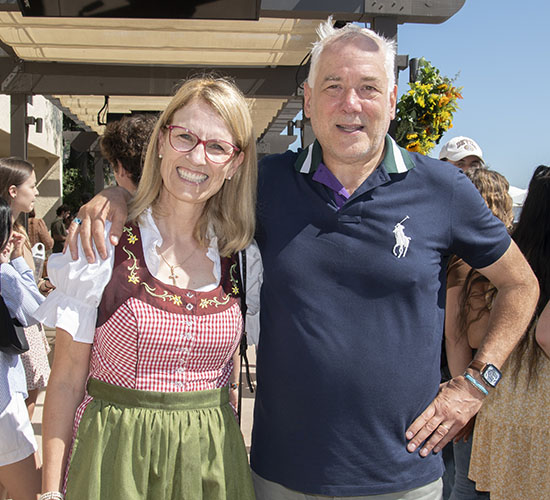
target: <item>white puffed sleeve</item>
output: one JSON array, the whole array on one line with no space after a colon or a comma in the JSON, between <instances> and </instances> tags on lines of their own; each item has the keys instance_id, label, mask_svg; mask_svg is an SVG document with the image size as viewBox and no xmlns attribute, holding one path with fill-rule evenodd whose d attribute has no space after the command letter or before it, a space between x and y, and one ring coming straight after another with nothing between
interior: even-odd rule
<instances>
[{"instance_id":1,"label":"white puffed sleeve","mask_svg":"<svg viewBox=\"0 0 550 500\"><path fill-rule=\"evenodd\" d=\"M258 344L260 336L260 293L263 280L263 267L259 248L254 240L246 250L246 262L247 266L246 281L246 291L247 313L246 323L247 341L249 345Z\"/></svg>"},{"instance_id":2,"label":"white puffed sleeve","mask_svg":"<svg viewBox=\"0 0 550 500\"><path fill-rule=\"evenodd\" d=\"M76 342L92 343L94 336L97 318L97 311L103 292L111 277L114 260L114 248L108 240L108 236L111 224L107 222L105 228L105 238L108 257L103 261L95 251L96 259L93 264L87 263L79 236L78 241L79 259L73 262L70 252L52 254L48 261L48 276L52 284L56 287L34 314L36 319L48 326L60 328L68 332Z\"/></svg>"}]
</instances>

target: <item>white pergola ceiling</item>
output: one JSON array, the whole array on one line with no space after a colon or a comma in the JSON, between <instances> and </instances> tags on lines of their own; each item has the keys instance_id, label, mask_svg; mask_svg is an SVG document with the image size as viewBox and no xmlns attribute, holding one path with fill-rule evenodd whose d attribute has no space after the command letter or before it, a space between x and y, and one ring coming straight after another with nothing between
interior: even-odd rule
<instances>
[{"instance_id":1,"label":"white pergola ceiling","mask_svg":"<svg viewBox=\"0 0 550 500\"><path fill-rule=\"evenodd\" d=\"M12 48L17 57L25 61L69 63L125 65L163 65L212 69L231 66L240 67L297 66L304 60L315 37L318 20L262 18L258 21L225 21L136 19L58 18L23 17L18 11L0 11L0 40ZM97 114L105 102L102 95L53 95L61 104L91 130L102 133L103 127L97 124ZM160 111L170 99L166 96L114 95L109 98L109 113L128 113L134 110L147 111ZM261 135L286 102L285 98L259 98L249 98L256 134ZM131 85L127 90L131 95Z\"/></svg>"},{"instance_id":2,"label":"white pergola ceiling","mask_svg":"<svg viewBox=\"0 0 550 500\"><path fill-rule=\"evenodd\" d=\"M397 25L405 23L442 23L461 9L466 0L439 0L435 3L418 0L256 0L254 16L245 18L258 20L153 19L80 17L27 17L21 15L17 0L0 0L0 93L11 94L11 113L13 154L22 155L26 144L25 97L35 94L50 96L89 130L102 134L102 127L97 124L97 115L108 95L110 112L160 110L179 82L189 76L214 70L219 74L232 77L249 100L257 136L262 138L267 129L276 136L300 105L299 86L306 76L303 64L316 37L315 30L320 21L333 14L336 21L367 23L374 29L390 37L397 35ZM224 0L213 0L203 4L215 10ZM406 68L406 55L397 65ZM68 0L63 0L65 8L75 6Z\"/></svg>"},{"instance_id":3,"label":"white pergola ceiling","mask_svg":"<svg viewBox=\"0 0 550 500\"><path fill-rule=\"evenodd\" d=\"M98 113L104 104L104 98L100 96L87 96L55 95L54 97L60 103L61 107L101 136L104 126L98 125L97 118ZM132 112L154 112L163 111L171 97L160 96L156 97L146 96L115 96L109 98L109 113L128 114ZM281 109L285 101L280 99L256 98L247 99L250 109L257 137L265 130L273 118Z\"/></svg>"},{"instance_id":4,"label":"white pergola ceiling","mask_svg":"<svg viewBox=\"0 0 550 500\"><path fill-rule=\"evenodd\" d=\"M250 21L133 19L24 17L18 12L0 12L0 38L14 49L17 55L24 60L124 64L152 64L220 66L247 66L298 65L308 50L315 37L315 29L319 22L315 20L262 18L258 21Z\"/></svg>"}]
</instances>

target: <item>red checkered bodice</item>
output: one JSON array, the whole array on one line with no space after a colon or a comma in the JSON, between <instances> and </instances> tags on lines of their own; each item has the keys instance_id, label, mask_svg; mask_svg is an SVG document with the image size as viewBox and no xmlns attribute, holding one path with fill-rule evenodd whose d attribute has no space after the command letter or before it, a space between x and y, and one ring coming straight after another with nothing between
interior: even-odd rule
<instances>
[{"instance_id":1,"label":"red checkered bodice","mask_svg":"<svg viewBox=\"0 0 550 500\"><path fill-rule=\"evenodd\" d=\"M227 384L232 368L232 355L239 343L242 332L242 317L239 303L240 275L236 258L221 258L221 284L209 293L181 289L164 283L153 277L146 267L139 228L135 226L127 226L115 251L115 259L112 277L105 290L100 305L90 364L90 376L111 384L141 390L171 392L213 389Z\"/></svg>"}]
</instances>

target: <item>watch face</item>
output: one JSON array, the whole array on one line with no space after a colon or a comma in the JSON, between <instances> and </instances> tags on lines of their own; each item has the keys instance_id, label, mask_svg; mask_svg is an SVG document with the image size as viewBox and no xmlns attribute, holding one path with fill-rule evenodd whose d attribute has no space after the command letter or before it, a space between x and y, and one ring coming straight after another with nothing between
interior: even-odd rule
<instances>
[{"instance_id":1,"label":"watch face","mask_svg":"<svg viewBox=\"0 0 550 500\"><path fill-rule=\"evenodd\" d=\"M501 378L501 373L495 366L488 364L482 374L483 378L487 383L493 387L495 387Z\"/></svg>"}]
</instances>

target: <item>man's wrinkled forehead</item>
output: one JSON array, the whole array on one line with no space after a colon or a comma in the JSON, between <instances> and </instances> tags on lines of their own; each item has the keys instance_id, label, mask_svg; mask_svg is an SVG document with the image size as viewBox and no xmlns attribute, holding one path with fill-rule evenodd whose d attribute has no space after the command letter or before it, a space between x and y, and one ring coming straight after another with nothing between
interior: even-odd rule
<instances>
[{"instance_id":1,"label":"man's wrinkled forehead","mask_svg":"<svg viewBox=\"0 0 550 500\"><path fill-rule=\"evenodd\" d=\"M378 53L382 59L384 56L382 48L376 40L367 36L356 34L352 34L349 36L338 39L326 46L323 53L330 51L336 51L344 54L348 49L357 48L370 55L375 55Z\"/></svg>"},{"instance_id":2,"label":"man's wrinkled forehead","mask_svg":"<svg viewBox=\"0 0 550 500\"><path fill-rule=\"evenodd\" d=\"M350 54L357 63L358 69L364 61L361 60L361 56L364 52L365 58L369 61L377 60L380 64L380 68L383 69L384 59L384 53L382 48L375 39L368 37L355 34L355 35L339 39L326 46L320 57L319 71L317 75L319 82L338 81L342 79L340 68L337 64L333 64L335 58L344 60ZM375 83L378 85L386 85L385 72L372 74L362 75L361 79L367 83ZM330 65L326 64L323 59L331 57ZM360 51L358 55L357 50Z\"/></svg>"}]
</instances>

